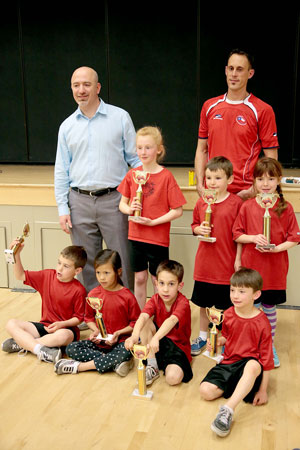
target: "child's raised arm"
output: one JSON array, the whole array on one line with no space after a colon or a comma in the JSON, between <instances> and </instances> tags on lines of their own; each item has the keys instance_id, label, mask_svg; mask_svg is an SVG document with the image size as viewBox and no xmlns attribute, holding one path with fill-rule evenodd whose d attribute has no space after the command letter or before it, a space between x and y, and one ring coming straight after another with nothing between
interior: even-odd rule
<instances>
[{"instance_id":1,"label":"child's raised arm","mask_svg":"<svg viewBox=\"0 0 300 450\"><path fill-rule=\"evenodd\" d=\"M18 248L16 253L15 254L15 263L13 266L14 275L16 279L21 281L25 281L25 272L21 261L20 254L24 246L24 242L20 243L19 239L15 239L10 245L9 248L11 249L17 244L19 244L19 248Z\"/></svg>"}]
</instances>

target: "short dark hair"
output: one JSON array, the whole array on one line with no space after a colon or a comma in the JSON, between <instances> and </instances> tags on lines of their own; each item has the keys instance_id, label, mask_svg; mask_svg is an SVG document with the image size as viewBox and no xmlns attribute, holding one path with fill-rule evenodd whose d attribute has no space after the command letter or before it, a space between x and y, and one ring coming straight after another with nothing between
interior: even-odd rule
<instances>
[{"instance_id":1,"label":"short dark hair","mask_svg":"<svg viewBox=\"0 0 300 450\"><path fill-rule=\"evenodd\" d=\"M230 160L223 156L218 156L209 160L206 165L205 170L208 169L213 172L217 171L218 170L224 170L225 173L228 179L229 178L233 175L233 166Z\"/></svg>"},{"instance_id":2,"label":"short dark hair","mask_svg":"<svg viewBox=\"0 0 300 450\"><path fill-rule=\"evenodd\" d=\"M87 254L84 248L85 247L73 245L65 248L61 251L61 255L66 258L74 262L75 269L76 268L83 268L85 265L87 261Z\"/></svg>"},{"instance_id":3,"label":"short dark hair","mask_svg":"<svg viewBox=\"0 0 300 450\"><path fill-rule=\"evenodd\" d=\"M227 60L227 64L229 59L233 54L236 54L244 56L247 58L251 69L255 68L254 67L254 57L246 51L236 48L232 50L231 50L229 54Z\"/></svg>"},{"instance_id":4,"label":"short dark hair","mask_svg":"<svg viewBox=\"0 0 300 450\"><path fill-rule=\"evenodd\" d=\"M233 274L230 280L230 282L231 286L238 287L243 287L252 288L254 293L255 292L261 290L262 290L263 284L263 280L259 272L255 270L243 267Z\"/></svg>"},{"instance_id":5,"label":"short dark hair","mask_svg":"<svg viewBox=\"0 0 300 450\"><path fill-rule=\"evenodd\" d=\"M157 268L156 273L156 278L162 271L166 271L170 273L171 273L177 277L179 283L182 281L184 273L184 269L182 265L178 262L173 260L165 260L160 263Z\"/></svg>"}]
</instances>

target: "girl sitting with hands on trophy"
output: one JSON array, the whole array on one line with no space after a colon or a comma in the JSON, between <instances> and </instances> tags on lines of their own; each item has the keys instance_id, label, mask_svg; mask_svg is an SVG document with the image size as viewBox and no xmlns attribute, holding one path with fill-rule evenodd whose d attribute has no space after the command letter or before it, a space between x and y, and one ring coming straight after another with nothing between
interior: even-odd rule
<instances>
[{"instance_id":1,"label":"girl sitting with hands on trophy","mask_svg":"<svg viewBox=\"0 0 300 450\"><path fill-rule=\"evenodd\" d=\"M117 189L122 195L119 207L120 211L129 216L129 232L128 236L130 248L130 260L132 269L135 274L134 292L141 309L145 306L147 295L148 268L151 275L155 293L155 278L156 270L160 262L169 258L170 228L170 222L182 215L182 207L186 201L172 173L160 164L165 154L165 149L161 132L158 128L149 126L138 130L136 140L137 154L143 165L129 171Z\"/></svg>"},{"instance_id":2,"label":"girl sitting with hands on trophy","mask_svg":"<svg viewBox=\"0 0 300 450\"><path fill-rule=\"evenodd\" d=\"M284 199L281 188L282 168L279 162L273 158L263 157L257 163L254 170L254 188L256 192L256 197L245 201L241 207L233 228L233 237L236 242L243 244L241 259L241 265L256 270L263 276L263 286L261 298L257 302L257 307L261 305L270 322L272 330L274 366L279 368L280 364L274 344L277 317L276 312L276 305L286 302L286 282L289 264L287 251L300 242L300 233L296 217L291 204Z\"/></svg>"},{"instance_id":3,"label":"girl sitting with hands on trophy","mask_svg":"<svg viewBox=\"0 0 300 450\"><path fill-rule=\"evenodd\" d=\"M92 332L89 339L78 341L76 345L67 345L66 354L73 359L61 359L55 365L55 371L58 375L65 374L73 374L90 370L97 370L100 374L113 370L120 376L126 376L133 366L131 351L125 349L124 342L133 329L135 322L139 316L140 310L136 299L129 289L123 286L121 278L122 269L120 255L115 251L106 249L100 251L95 258L94 265L99 286L91 290L86 300L85 321Z\"/></svg>"}]
</instances>

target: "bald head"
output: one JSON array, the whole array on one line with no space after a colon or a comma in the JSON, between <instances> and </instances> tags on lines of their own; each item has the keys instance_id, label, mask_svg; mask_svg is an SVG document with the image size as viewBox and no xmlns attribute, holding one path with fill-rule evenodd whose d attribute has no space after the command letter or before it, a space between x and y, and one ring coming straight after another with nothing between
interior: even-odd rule
<instances>
[{"instance_id":1,"label":"bald head","mask_svg":"<svg viewBox=\"0 0 300 450\"><path fill-rule=\"evenodd\" d=\"M98 73L93 69L85 66L77 69L74 72L71 79L71 87L73 94L74 99L79 106L81 110L85 115L89 117L93 117L99 105L100 101L98 96L100 92L101 86L98 80Z\"/></svg>"},{"instance_id":2,"label":"bald head","mask_svg":"<svg viewBox=\"0 0 300 450\"><path fill-rule=\"evenodd\" d=\"M73 73L71 79L71 84L73 79L73 78L79 75L84 75L89 77L95 81L97 84L99 80L97 72L92 68L85 66L84 66L77 68Z\"/></svg>"}]
</instances>

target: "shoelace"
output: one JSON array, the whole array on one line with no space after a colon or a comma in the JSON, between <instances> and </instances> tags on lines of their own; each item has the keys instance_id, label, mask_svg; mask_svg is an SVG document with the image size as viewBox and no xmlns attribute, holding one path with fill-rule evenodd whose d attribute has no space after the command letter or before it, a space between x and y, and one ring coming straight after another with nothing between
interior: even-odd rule
<instances>
[{"instance_id":1,"label":"shoelace","mask_svg":"<svg viewBox=\"0 0 300 450\"><path fill-rule=\"evenodd\" d=\"M22 348L20 351L19 349L18 356L23 357L25 357L27 354L27 350L26 350Z\"/></svg>"},{"instance_id":2,"label":"shoelace","mask_svg":"<svg viewBox=\"0 0 300 450\"><path fill-rule=\"evenodd\" d=\"M48 353L42 350L40 350L39 354L37 356L40 361L45 361L43 362L51 363L53 362L51 357L50 357Z\"/></svg>"},{"instance_id":3,"label":"shoelace","mask_svg":"<svg viewBox=\"0 0 300 450\"><path fill-rule=\"evenodd\" d=\"M225 425L227 425L229 421L231 414L231 412L226 408L221 408L219 415L218 420L219 421Z\"/></svg>"}]
</instances>

